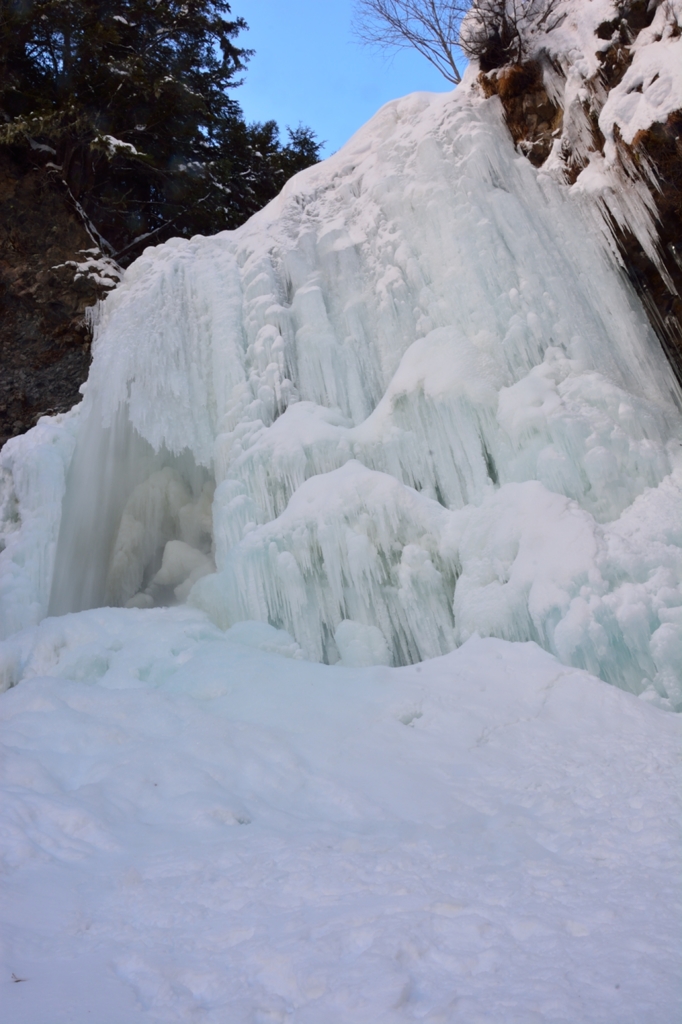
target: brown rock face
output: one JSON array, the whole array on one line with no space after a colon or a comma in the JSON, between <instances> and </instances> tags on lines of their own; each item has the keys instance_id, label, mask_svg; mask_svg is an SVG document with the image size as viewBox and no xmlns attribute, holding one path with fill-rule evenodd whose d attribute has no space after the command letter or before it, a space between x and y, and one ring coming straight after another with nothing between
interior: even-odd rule
<instances>
[{"instance_id":1,"label":"brown rock face","mask_svg":"<svg viewBox=\"0 0 682 1024\"><path fill-rule=\"evenodd\" d=\"M678 379L682 384L682 111L671 115L665 123L654 124L650 129L635 136L631 149L633 159L641 166L648 166L654 170L658 188L654 193L659 220L658 234L663 264L675 289L664 281L657 267L651 262L632 236L623 234L620 248L626 255L626 263L630 276L638 290Z\"/></svg>"},{"instance_id":2,"label":"brown rock face","mask_svg":"<svg viewBox=\"0 0 682 1024\"><path fill-rule=\"evenodd\" d=\"M560 133L563 121L563 110L551 101L544 86L540 67L535 62L522 65L512 65L491 76L481 73L479 81L486 96L499 95L504 107L507 124L515 144L537 168L549 157L555 136Z\"/></svg>"},{"instance_id":3,"label":"brown rock face","mask_svg":"<svg viewBox=\"0 0 682 1024\"><path fill-rule=\"evenodd\" d=\"M83 261L82 251L94 248L93 243L58 178L42 167L32 167L23 153L0 149L0 446L10 437L28 430L42 413L66 411L79 399L79 387L86 379L90 362L90 333L83 314L105 291L87 276L74 281L75 267L62 264Z\"/></svg>"}]
</instances>

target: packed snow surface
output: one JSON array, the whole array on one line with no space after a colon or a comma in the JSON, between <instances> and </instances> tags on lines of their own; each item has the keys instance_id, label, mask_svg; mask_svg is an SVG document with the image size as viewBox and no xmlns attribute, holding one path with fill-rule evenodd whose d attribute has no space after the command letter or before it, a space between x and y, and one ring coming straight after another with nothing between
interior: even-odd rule
<instances>
[{"instance_id":1,"label":"packed snow surface","mask_svg":"<svg viewBox=\"0 0 682 1024\"><path fill-rule=\"evenodd\" d=\"M327 666L306 662L293 638L262 623L241 623L224 634L196 610L179 609L100 609L48 620L15 637L23 662L22 681L0 700L3 744L2 1002L4 1019L15 1024L189 1024L272 1024L395 1024L413 1021L471 1024L676 1024L680 1014L680 719L578 670L567 668L535 645L475 638L445 657L401 669Z\"/></svg>"},{"instance_id":2,"label":"packed snow surface","mask_svg":"<svg viewBox=\"0 0 682 1024\"><path fill-rule=\"evenodd\" d=\"M679 1019L679 770L682 644L682 477L679 391L637 300L595 226L589 196L535 171L511 146L497 99L485 101L470 80L450 96L416 95L388 105L337 155L291 180L277 200L236 232L149 248L101 305L91 374L80 406L7 443L0 456L0 668L3 757L5 926L0 982L13 1024L187 1024L350 1024L421 1021L472 1024L672 1024Z\"/></svg>"}]
</instances>

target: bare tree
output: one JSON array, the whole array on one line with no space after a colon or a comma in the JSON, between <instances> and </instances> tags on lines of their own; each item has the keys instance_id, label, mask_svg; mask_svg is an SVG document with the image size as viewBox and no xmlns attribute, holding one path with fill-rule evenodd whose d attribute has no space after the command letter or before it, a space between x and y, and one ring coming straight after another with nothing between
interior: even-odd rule
<instances>
[{"instance_id":1,"label":"bare tree","mask_svg":"<svg viewBox=\"0 0 682 1024\"><path fill-rule=\"evenodd\" d=\"M560 0L474 0L462 26L459 41L462 50L467 58L478 60L481 68L486 71L509 64L519 64L529 59L537 36L552 30L564 16L560 9Z\"/></svg>"},{"instance_id":2,"label":"bare tree","mask_svg":"<svg viewBox=\"0 0 682 1024\"><path fill-rule=\"evenodd\" d=\"M454 51L458 41L460 24L469 6L468 0L355 0L354 32L362 42L387 50L415 48L453 84L460 83L461 75L454 57Z\"/></svg>"}]
</instances>

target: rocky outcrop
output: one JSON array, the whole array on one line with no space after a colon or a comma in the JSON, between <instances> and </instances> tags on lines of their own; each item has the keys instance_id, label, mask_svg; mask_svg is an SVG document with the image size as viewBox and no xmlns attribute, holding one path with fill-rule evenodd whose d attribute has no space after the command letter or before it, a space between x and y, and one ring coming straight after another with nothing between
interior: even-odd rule
<instances>
[{"instance_id":1,"label":"rocky outcrop","mask_svg":"<svg viewBox=\"0 0 682 1024\"><path fill-rule=\"evenodd\" d=\"M503 103L507 124L517 148L526 155L534 166L540 167L550 155L555 138L560 134L563 122L563 108L551 99L544 84L540 65L534 61L521 65L517 64L501 69L498 73L489 75L481 72L479 81L486 97L498 95Z\"/></svg>"},{"instance_id":2,"label":"rocky outcrop","mask_svg":"<svg viewBox=\"0 0 682 1024\"><path fill-rule=\"evenodd\" d=\"M91 335L84 313L114 283L102 276L98 250L58 174L42 164L34 164L24 151L0 148L0 446L10 437L28 430L42 413L66 411L79 399L79 388L88 375Z\"/></svg>"}]
</instances>

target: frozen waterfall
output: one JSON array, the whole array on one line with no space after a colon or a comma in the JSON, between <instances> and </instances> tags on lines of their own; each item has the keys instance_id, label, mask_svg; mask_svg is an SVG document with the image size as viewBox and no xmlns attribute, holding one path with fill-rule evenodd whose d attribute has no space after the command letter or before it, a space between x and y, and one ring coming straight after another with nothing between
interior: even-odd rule
<instances>
[{"instance_id":1,"label":"frozen waterfall","mask_svg":"<svg viewBox=\"0 0 682 1024\"><path fill-rule=\"evenodd\" d=\"M385 106L339 153L291 180L277 199L238 231L147 249L101 308L90 377L79 409L8 444L3 452L4 536L0 581L5 633L52 615L107 604L142 608L189 601L223 627L256 619L291 633L308 659L349 664L408 663L447 652L473 634L536 642L566 662L668 706L681 707L682 475L679 391L636 297L606 247L587 201L536 170L513 149L498 104L465 87L445 96L417 94Z\"/></svg>"}]
</instances>

